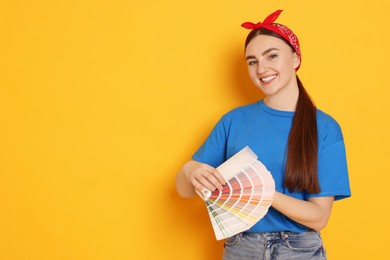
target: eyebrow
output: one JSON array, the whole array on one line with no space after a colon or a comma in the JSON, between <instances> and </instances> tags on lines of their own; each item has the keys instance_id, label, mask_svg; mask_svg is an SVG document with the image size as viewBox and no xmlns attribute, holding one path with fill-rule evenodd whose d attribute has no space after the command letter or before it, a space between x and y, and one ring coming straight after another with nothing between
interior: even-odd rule
<instances>
[{"instance_id":1,"label":"eyebrow","mask_svg":"<svg viewBox=\"0 0 390 260\"><path fill-rule=\"evenodd\" d=\"M263 52L262 53L261 55L263 56L267 54L272 51L276 50L280 50L277 48L272 47L268 49ZM254 59L257 58L253 55L249 55L251 56L247 56L246 59L246 60L250 59Z\"/></svg>"}]
</instances>

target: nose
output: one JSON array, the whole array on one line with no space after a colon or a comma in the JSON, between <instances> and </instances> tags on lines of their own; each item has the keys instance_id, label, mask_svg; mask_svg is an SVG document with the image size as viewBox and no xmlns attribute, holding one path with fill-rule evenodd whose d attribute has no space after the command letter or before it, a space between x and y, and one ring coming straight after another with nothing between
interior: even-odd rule
<instances>
[{"instance_id":1,"label":"nose","mask_svg":"<svg viewBox=\"0 0 390 260\"><path fill-rule=\"evenodd\" d=\"M262 74L266 72L267 70L266 63L265 65L264 61L259 60L257 64L257 72L258 74Z\"/></svg>"}]
</instances>

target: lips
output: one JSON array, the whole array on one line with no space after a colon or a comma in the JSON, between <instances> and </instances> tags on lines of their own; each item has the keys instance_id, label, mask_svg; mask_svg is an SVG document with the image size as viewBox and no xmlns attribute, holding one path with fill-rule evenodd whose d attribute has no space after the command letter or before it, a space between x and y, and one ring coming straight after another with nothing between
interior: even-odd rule
<instances>
[{"instance_id":1,"label":"lips","mask_svg":"<svg viewBox=\"0 0 390 260\"><path fill-rule=\"evenodd\" d=\"M269 76L260 78L260 81L265 82L263 83L269 82L276 78L278 76L276 75L273 75Z\"/></svg>"}]
</instances>

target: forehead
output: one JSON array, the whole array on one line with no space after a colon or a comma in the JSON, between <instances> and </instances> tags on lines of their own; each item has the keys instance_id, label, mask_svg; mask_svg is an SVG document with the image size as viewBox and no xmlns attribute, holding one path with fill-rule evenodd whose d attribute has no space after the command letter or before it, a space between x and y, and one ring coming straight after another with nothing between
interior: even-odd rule
<instances>
[{"instance_id":1,"label":"forehead","mask_svg":"<svg viewBox=\"0 0 390 260\"><path fill-rule=\"evenodd\" d=\"M281 51L290 51L291 53L291 47L284 41L278 38L272 36L266 35L258 35L251 40L247 46L246 50L246 54L250 54L252 55L256 54L261 53L271 48L276 48L280 50Z\"/></svg>"}]
</instances>

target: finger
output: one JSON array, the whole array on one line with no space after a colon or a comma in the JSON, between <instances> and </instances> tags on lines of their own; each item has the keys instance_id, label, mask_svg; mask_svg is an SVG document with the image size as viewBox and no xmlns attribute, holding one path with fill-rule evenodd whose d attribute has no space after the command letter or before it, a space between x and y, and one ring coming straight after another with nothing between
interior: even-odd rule
<instances>
[{"instance_id":1,"label":"finger","mask_svg":"<svg viewBox=\"0 0 390 260\"><path fill-rule=\"evenodd\" d=\"M199 188L202 189L203 187L211 191L213 191L217 189L217 185L214 185L215 180L216 180L212 175L211 173L207 172L200 175L196 176L196 181L200 184L198 185L203 186ZM214 183L212 179L212 178L214 178ZM204 174L206 175L203 175Z\"/></svg>"},{"instance_id":2,"label":"finger","mask_svg":"<svg viewBox=\"0 0 390 260\"><path fill-rule=\"evenodd\" d=\"M225 179L220 172L216 169L214 169L213 173L214 175L222 185L226 185L226 183Z\"/></svg>"},{"instance_id":3,"label":"finger","mask_svg":"<svg viewBox=\"0 0 390 260\"><path fill-rule=\"evenodd\" d=\"M222 190L223 189L223 185L216 175L214 171L212 172L207 172L206 177L209 182L215 187L219 190Z\"/></svg>"},{"instance_id":4,"label":"finger","mask_svg":"<svg viewBox=\"0 0 390 260\"><path fill-rule=\"evenodd\" d=\"M204 166L206 171L207 171L213 174L213 175L217 180L220 184L225 185L226 183L225 179L223 177L219 171L215 168L214 168L209 165L205 164Z\"/></svg>"},{"instance_id":5,"label":"finger","mask_svg":"<svg viewBox=\"0 0 390 260\"><path fill-rule=\"evenodd\" d=\"M196 194L197 192L199 196L202 197L203 200L207 200L210 195L211 195L211 191L197 181L195 179L193 184L195 188Z\"/></svg>"},{"instance_id":6,"label":"finger","mask_svg":"<svg viewBox=\"0 0 390 260\"><path fill-rule=\"evenodd\" d=\"M213 191L216 189L221 190L223 189L223 185L220 182L216 177L213 172L208 171L204 171L195 177L198 182L208 189L212 191ZM208 169L212 171L214 169Z\"/></svg>"}]
</instances>

